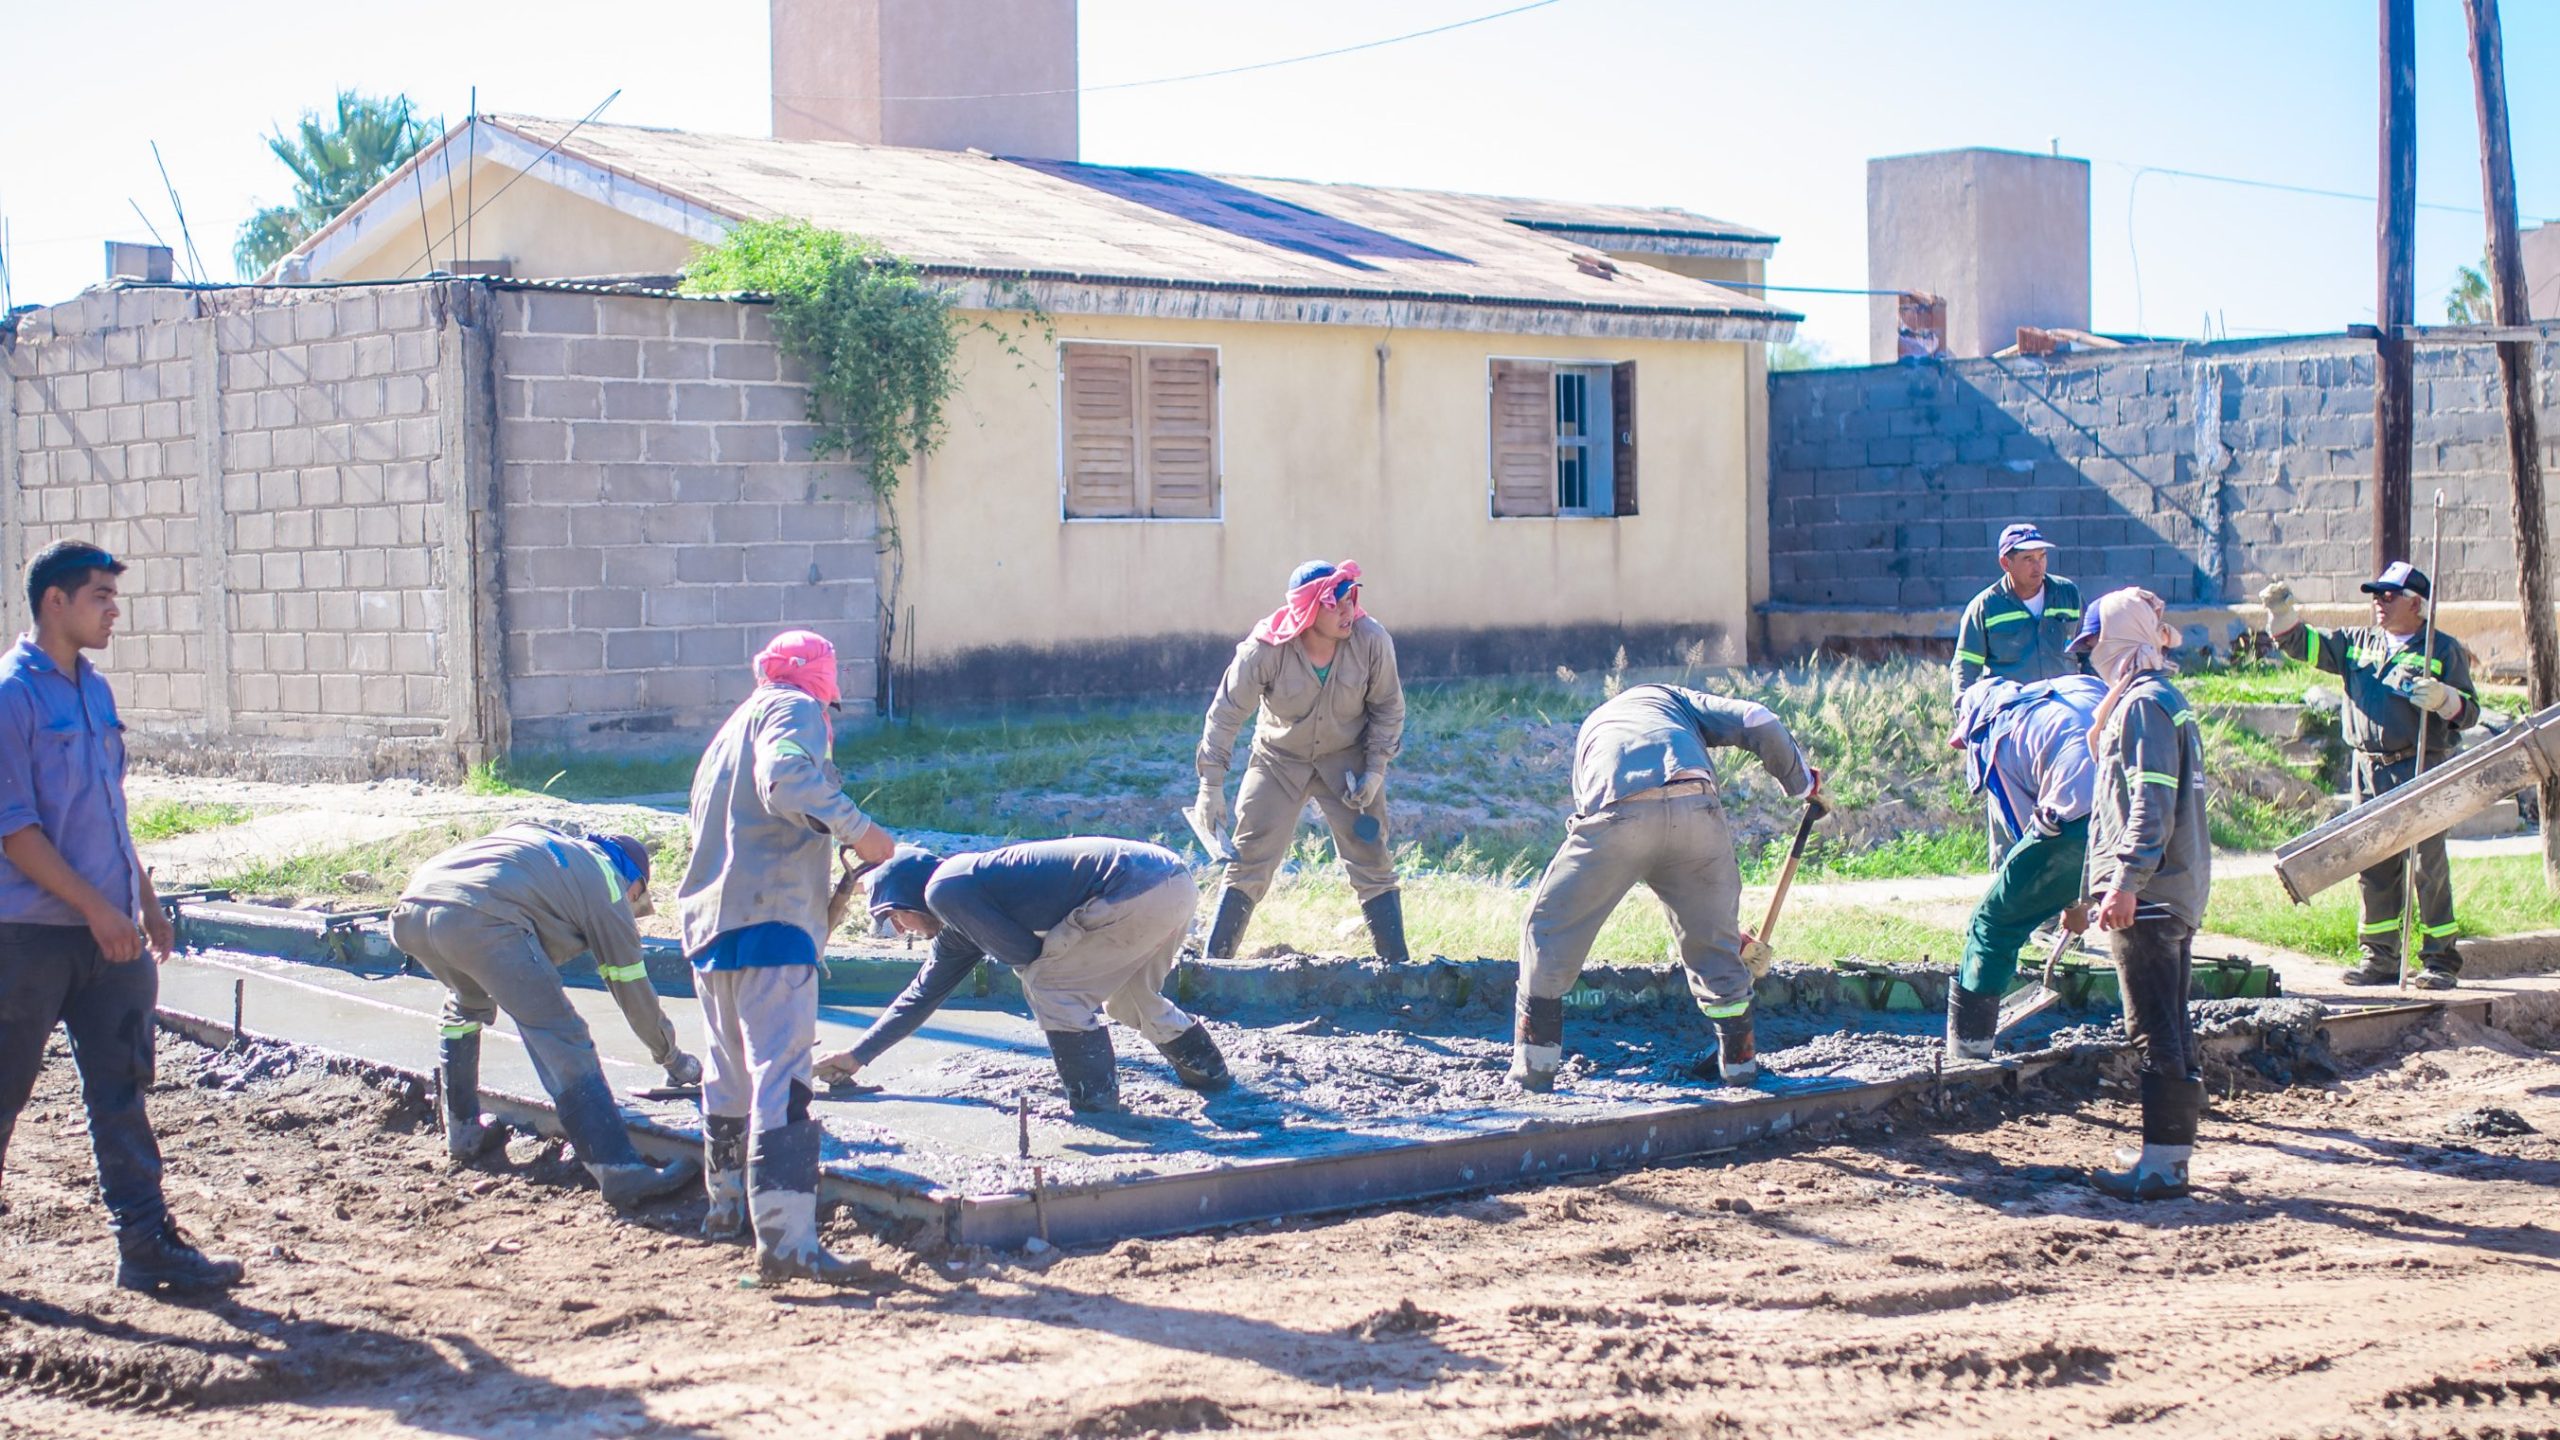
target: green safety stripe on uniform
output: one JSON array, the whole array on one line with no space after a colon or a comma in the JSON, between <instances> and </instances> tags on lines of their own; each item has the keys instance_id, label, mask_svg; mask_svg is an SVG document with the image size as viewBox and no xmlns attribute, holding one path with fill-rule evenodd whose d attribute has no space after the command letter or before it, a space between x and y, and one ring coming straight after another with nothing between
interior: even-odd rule
<instances>
[{"instance_id":1,"label":"green safety stripe on uniform","mask_svg":"<svg viewBox=\"0 0 2560 1440\"><path fill-rule=\"evenodd\" d=\"M2362 935L2381 934L2397 932L2402 923L2402 917L2395 916L2388 919L2368 922L2359 924L2357 934Z\"/></svg>"},{"instance_id":2,"label":"green safety stripe on uniform","mask_svg":"<svg viewBox=\"0 0 2560 1440\"><path fill-rule=\"evenodd\" d=\"M464 1022L460 1024L445 1024L440 1027L440 1033L443 1038L450 1039L464 1038L479 1033L483 1027L479 1022Z\"/></svg>"},{"instance_id":3,"label":"green safety stripe on uniform","mask_svg":"<svg viewBox=\"0 0 2560 1440\"><path fill-rule=\"evenodd\" d=\"M2430 938L2439 938L2455 934L2460 929L2458 921L2450 921L2438 926L2421 925L2420 930L2422 934Z\"/></svg>"},{"instance_id":4,"label":"green safety stripe on uniform","mask_svg":"<svg viewBox=\"0 0 2560 1440\"><path fill-rule=\"evenodd\" d=\"M1986 664L1988 658L1984 655L1959 649L1955 653L1957 659L1977 664Z\"/></svg>"},{"instance_id":5,"label":"green safety stripe on uniform","mask_svg":"<svg viewBox=\"0 0 2560 1440\"><path fill-rule=\"evenodd\" d=\"M2197 719L2196 711L2186 710L2177 713L2171 717L2173 725L2182 726L2194 723Z\"/></svg>"},{"instance_id":6,"label":"green safety stripe on uniform","mask_svg":"<svg viewBox=\"0 0 2560 1440\"><path fill-rule=\"evenodd\" d=\"M1986 629L2005 624L2028 620L2034 618L2031 613L2022 609L1994 615L1986 615L1983 622Z\"/></svg>"},{"instance_id":7,"label":"green safety stripe on uniform","mask_svg":"<svg viewBox=\"0 0 2560 1440\"><path fill-rule=\"evenodd\" d=\"M2180 783L2177 776L2161 772L2142 770L2129 770L2128 775L2139 782L2176 789Z\"/></svg>"},{"instance_id":8,"label":"green safety stripe on uniform","mask_svg":"<svg viewBox=\"0 0 2560 1440\"><path fill-rule=\"evenodd\" d=\"M2384 671L2420 666L2420 659L2415 652L2404 650L2389 650L2351 645L2348 650L2350 661L2360 664L2371 664ZM2424 668L2434 674L2444 674L2445 664L2441 657L2429 656L2424 663Z\"/></svg>"},{"instance_id":9,"label":"green safety stripe on uniform","mask_svg":"<svg viewBox=\"0 0 2560 1440\"><path fill-rule=\"evenodd\" d=\"M610 983L626 983L645 980L648 972L645 962L636 962L619 966L599 966L598 971L601 978Z\"/></svg>"},{"instance_id":10,"label":"green safety stripe on uniform","mask_svg":"<svg viewBox=\"0 0 2560 1440\"><path fill-rule=\"evenodd\" d=\"M2067 607L2048 606L2045 614L2047 618L2078 618L2083 614L2079 608Z\"/></svg>"},{"instance_id":11,"label":"green safety stripe on uniform","mask_svg":"<svg viewBox=\"0 0 2560 1440\"><path fill-rule=\"evenodd\" d=\"M785 756L796 756L802 758L811 758L808 751L796 741L788 739L777 741L775 747L776 753Z\"/></svg>"},{"instance_id":12,"label":"green safety stripe on uniform","mask_svg":"<svg viewBox=\"0 0 2560 1440\"><path fill-rule=\"evenodd\" d=\"M2308 638L2307 663L2315 665L2319 664L2321 643L2319 631L2315 628L2310 628L2306 631Z\"/></svg>"},{"instance_id":13,"label":"green safety stripe on uniform","mask_svg":"<svg viewBox=\"0 0 2560 1440\"><path fill-rule=\"evenodd\" d=\"M1718 1005L1712 1005L1702 1000L1698 1002L1701 1013L1711 1019L1734 1018L1747 1013L1752 1003L1748 997L1740 1001Z\"/></svg>"}]
</instances>

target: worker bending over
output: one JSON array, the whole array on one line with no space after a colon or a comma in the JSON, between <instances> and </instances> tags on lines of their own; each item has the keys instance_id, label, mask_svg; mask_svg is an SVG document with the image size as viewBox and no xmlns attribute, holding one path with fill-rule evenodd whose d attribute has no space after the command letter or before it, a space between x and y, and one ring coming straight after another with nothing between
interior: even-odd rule
<instances>
[{"instance_id":1,"label":"worker bending over","mask_svg":"<svg viewBox=\"0 0 2560 1440\"><path fill-rule=\"evenodd\" d=\"M1785 726L1764 706L1664 684L1631 687L1594 710L1579 729L1573 773L1575 807L1566 838L1542 874L1524 925L1522 970L1517 992L1513 1081L1529 1090L1548 1091L1562 1062L1563 997L1573 989L1599 931L1634 884L1646 883L1666 907L1693 998L1717 1030L1720 1073L1726 1084L1747 1085L1757 1076L1750 1005L1756 972L1745 963L1737 916L1741 879L1709 749L1735 746L1751 750L1788 795L1818 801L1821 773L1809 766Z\"/></svg>"},{"instance_id":2,"label":"worker bending over","mask_svg":"<svg viewBox=\"0 0 2560 1440\"><path fill-rule=\"evenodd\" d=\"M932 958L854 1046L821 1060L821 1078L843 1082L917 1028L987 956L1016 969L1020 987L1047 1040L1070 1108L1083 1114L1119 1110L1115 1052L1103 1015L1139 1031L1168 1059L1182 1085L1211 1092L1230 1084L1229 1066L1205 1027L1161 994L1198 907L1198 888L1180 857L1158 845L1113 839L1080 837L1011 845L947 858L907 845L870 876L870 911L905 933L933 941Z\"/></svg>"},{"instance_id":3,"label":"worker bending over","mask_svg":"<svg viewBox=\"0 0 2560 1440\"><path fill-rule=\"evenodd\" d=\"M760 1279L850 1283L870 1273L866 1263L837 1257L819 1244L815 1205L822 1129L809 1115L820 958L829 928L830 862L840 846L866 864L888 860L895 840L844 794L832 753L831 712L840 700L834 647L810 631L778 635L754 660L758 686L726 721L698 764L689 802L693 847L678 897L685 951L694 969L709 1044L703 1098L709 1204L703 1231L716 1238L738 1238L752 1224Z\"/></svg>"},{"instance_id":4,"label":"worker bending over","mask_svg":"<svg viewBox=\"0 0 2560 1440\"><path fill-rule=\"evenodd\" d=\"M2094 777L2089 728L2108 685L2092 676L2072 676L2028 686L1994 679L1981 680L1960 697L1951 743L1964 752L1968 787L1983 795L2009 832L2021 837L2002 859L1991 886L1972 912L1961 967L1949 993L1947 1051L1950 1060L1977 1060L1991 1057L2000 1003L2016 971L2020 949L2038 927L2062 915L2065 928L2079 933L2087 923L2082 898Z\"/></svg>"},{"instance_id":5,"label":"worker bending over","mask_svg":"<svg viewBox=\"0 0 2560 1440\"><path fill-rule=\"evenodd\" d=\"M603 1073L588 1026L569 1001L557 967L589 953L631 1028L674 1084L692 1084L702 1077L701 1063L681 1049L648 979L636 920L650 913L650 855L643 841L628 835L577 836L541 823L520 821L436 855L414 873L389 918L393 943L446 986L441 1053L446 1146L455 1164L468 1164L506 1143L507 1128L481 1117L478 1086L482 1033L502 1009L511 1019L576 1154L614 1207L626 1208L686 1186L697 1173L690 1160L654 1167L637 1152Z\"/></svg>"},{"instance_id":6,"label":"worker bending over","mask_svg":"<svg viewBox=\"0 0 2560 1440\"><path fill-rule=\"evenodd\" d=\"M2262 590L2268 633L2285 655L2341 677L2345 693L2342 732L2353 753L2353 799L2360 804L2414 780L2422 725L2429 768L2454 757L2461 732L2481 718L2464 645L2439 629L2426 649L2426 618L2432 602L2430 577L2405 562L2396 562L2359 588L2372 598L2373 626L2325 631L2302 624L2288 584L2278 581ZM2402 976L2407 851L2368 867L2360 876L2360 964L2342 977L2351 985L2392 985ZM2421 971L2410 979L2418 989L2453 989L2460 966L2454 903L2444 836L2437 832L2414 846Z\"/></svg>"},{"instance_id":7,"label":"worker bending over","mask_svg":"<svg viewBox=\"0 0 2560 1440\"><path fill-rule=\"evenodd\" d=\"M1249 920L1288 850L1310 795L1322 811L1359 900L1378 955L1389 962L1408 959L1397 879L1389 846L1385 792L1387 768L1400 748L1406 710L1392 642L1385 628L1360 608L1360 566L1304 563L1293 574L1283 603L1240 644L1208 709L1196 763L1200 782L1193 821L1206 834L1225 828L1225 782L1239 730L1252 717L1255 729L1235 810L1234 848L1204 951L1211 958L1232 958L1241 944Z\"/></svg>"},{"instance_id":8,"label":"worker bending over","mask_svg":"<svg viewBox=\"0 0 2560 1440\"><path fill-rule=\"evenodd\" d=\"M2184 1196L2203 1100L2198 1055L2190 1022L2191 944L2208 902L2211 860L2202 743L2193 710L2168 678L2166 651L2175 642L2158 597L2137 588L2104 595L2090 610L2075 646L2111 686L2092 723L2091 748L2096 769L2088 880L2097 926L2111 935L2129 1038L2140 1055L2141 1153L2131 1170L2093 1174L2095 1187L2119 1199L2146 1200Z\"/></svg>"}]
</instances>

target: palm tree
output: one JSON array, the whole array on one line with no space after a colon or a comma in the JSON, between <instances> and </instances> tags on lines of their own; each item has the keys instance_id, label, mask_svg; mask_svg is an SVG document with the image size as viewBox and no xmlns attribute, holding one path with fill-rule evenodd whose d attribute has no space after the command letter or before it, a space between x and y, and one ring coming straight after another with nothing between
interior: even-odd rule
<instances>
[{"instance_id":1,"label":"palm tree","mask_svg":"<svg viewBox=\"0 0 2560 1440\"><path fill-rule=\"evenodd\" d=\"M269 148L296 177L292 201L262 209L243 224L234 245L234 259L244 277L257 276L442 133L441 120L417 115L408 97L379 98L342 90L336 97L334 121L316 112L305 112L291 137L281 133L268 137Z\"/></svg>"},{"instance_id":2,"label":"palm tree","mask_svg":"<svg viewBox=\"0 0 2560 1440\"><path fill-rule=\"evenodd\" d=\"M2448 323L2460 325L2484 325L2494 323L2494 311L2485 274L2490 262L2484 256L2479 267L2458 266L2456 280L2446 297Z\"/></svg>"}]
</instances>

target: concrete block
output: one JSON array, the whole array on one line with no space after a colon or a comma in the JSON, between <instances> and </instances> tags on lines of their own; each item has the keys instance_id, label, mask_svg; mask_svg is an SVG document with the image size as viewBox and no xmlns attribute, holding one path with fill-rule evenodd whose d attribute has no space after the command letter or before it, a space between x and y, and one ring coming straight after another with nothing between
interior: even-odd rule
<instances>
[{"instance_id":1,"label":"concrete block","mask_svg":"<svg viewBox=\"0 0 2560 1440\"><path fill-rule=\"evenodd\" d=\"M524 381L525 404L523 412L527 417L545 420L592 420L604 417L603 396L605 387L597 381L574 379Z\"/></svg>"},{"instance_id":2,"label":"concrete block","mask_svg":"<svg viewBox=\"0 0 2560 1440\"><path fill-rule=\"evenodd\" d=\"M772 464L782 459L782 445L777 426L739 424L714 426L715 453L720 462L734 464Z\"/></svg>"},{"instance_id":3,"label":"concrete block","mask_svg":"<svg viewBox=\"0 0 2560 1440\"><path fill-rule=\"evenodd\" d=\"M672 334L680 338L729 340L739 337L739 314L744 307L737 302L727 301L680 300L670 303L668 308Z\"/></svg>"},{"instance_id":4,"label":"concrete block","mask_svg":"<svg viewBox=\"0 0 2560 1440\"><path fill-rule=\"evenodd\" d=\"M644 379L670 381L706 380L710 373L710 347L702 343L682 340L644 340L641 345L641 372Z\"/></svg>"},{"instance_id":5,"label":"concrete block","mask_svg":"<svg viewBox=\"0 0 2560 1440\"><path fill-rule=\"evenodd\" d=\"M642 427L601 422L579 422L570 425L570 451L573 459L580 461L605 462L640 460L642 453Z\"/></svg>"},{"instance_id":6,"label":"concrete block","mask_svg":"<svg viewBox=\"0 0 2560 1440\"><path fill-rule=\"evenodd\" d=\"M592 335L598 332L597 298L585 295L544 292L524 293L523 329L529 332L568 335Z\"/></svg>"},{"instance_id":7,"label":"concrete block","mask_svg":"<svg viewBox=\"0 0 2560 1440\"><path fill-rule=\"evenodd\" d=\"M653 669L677 663L679 654L679 632L668 630L636 629L610 632L604 636L604 665L612 670Z\"/></svg>"},{"instance_id":8,"label":"concrete block","mask_svg":"<svg viewBox=\"0 0 2560 1440\"><path fill-rule=\"evenodd\" d=\"M807 617L805 587L778 585L742 585L722 588L717 592L717 618L725 624L780 625L792 611ZM831 613L825 606L818 613Z\"/></svg>"},{"instance_id":9,"label":"concrete block","mask_svg":"<svg viewBox=\"0 0 2560 1440\"><path fill-rule=\"evenodd\" d=\"M644 463L608 464L600 468L600 496L607 502L651 506L667 505L678 499L672 471L667 466ZM697 531L688 539L700 539L708 531Z\"/></svg>"},{"instance_id":10,"label":"concrete block","mask_svg":"<svg viewBox=\"0 0 2560 1440\"><path fill-rule=\"evenodd\" d=\"M567 423L543 419L502 421L499 427L498 450L510 462L561 461L569 458L569 427Z\"/></svg>"},{"instance_id":11,"label":"concrete block","mask_svg":"<svg viewBox=\"0 0 2560 1440\"><path fill-rule=\"evenodd\" d=\"M721 612L722 597L728 590L680 585L649 591L645 601L645 620L649 626L673 629L709 624L726 617Z\"/></svg>"},{"instance_id":12,"label":"concrete block","mask_svg":"<svg viewBox=\"0 0 2560 1440\"><path fill-rule=\"evenodd\" d=\"M334 338L338 332L335 307L324 301L305 301L289 307L290 339L307 342Z\"/></svg>"},{"instance_id":13,"label":"concrete block","mask_svg":"<svg viewBox=\"0 0 2560 1440\"><path fill-rule=\"evenodd\" d=\"M743 666L751 659L758 639L750 639L752 632L745 628L727 627L707 627L677 632L678 643L676 663L687 666L706 667Z\"/></svg>"},{"instance_id":14,"label":"concrete block","mask_svg":"<svg viewBox=\"0 0 2560 1440\"><path fill-rule=\"evenodd\" d=\"M719 379L737 381L769 382L776 379L780 372L776 347L769 344L717 344L712 349L712 375Z\"/></svg>"},{"instance_id":15,"label":"concrete block","mask_svg":"<svg viewBox=\"0 0 2560 1440\"><path fill-rule=\"evenodd\" d=\"M644 455L651 464L692 465L728 458L719 454L715 444L715 429L734 428L665 423L642 425Z\"/></svg>"},{"instance_id":16,"label":"concrete block","mask_svg":"<svg viewBox=\"0 0 2560 1440\"><path fill-rule=\"evenodd\" d=\"M568 341L565 337L508 333L502 337L497 347L498 364L503 374L515 377L561 376L568 374Z\"/></svg>"},{"instance_id":17,"label":"concrete block","mask_svg":"<svg viewBox=\"0 0 2560 1440\"><path fill-rule=\"evenodd\" d=\"M676 579L687 585L727 585L739 583L743 579L744 553L739 547L713 544L694 544L680 547L676 553Z\"/></svg>"},{"instance_id":18,"label":"concrete block","mask_svg":"<svg viewBox=\"0 0 2560 1440\"><path fill-rule=\"evenodd\" d=\"M667 547L618 548L602 552L583 552L600 561L602 584L619 587L653 589L675 583L675 563L673 550ZM573 583L598 583L594 578Z\"/></svg>"},{"instance_id":19,"label":"concrete block","mask_svg":"<svg viewBox=\"0 0 2560 1440\"><path fill-rule=\"evenodd\" d=\"M768 421L788 423L805 421L808 415L809 393L803 386L773 385L750 385L739 387L745 418L751 421Z\"/></svg>"},{"instance_id":20,"label":"concrete block","mask_svg":"<svg viewBox=\"0 0 2560 1440\"><path fill-rule=\"evenodd\" d=\"M775 506L741 503L720 507L714 512L712 534L714 539L723 543L761 545L779 538L779 509Z\"/></svg>"},{"instance_id":21,"label":"concrete block","mask_svg":"<svg viewBox=\"0 0 2560 1440\"><path fill-rule=\"evenodd\" d=\"M670 301L645 297L608 296L597 298L598 334L643 337L667 336L671 330Z\"/></svg>"},{"instance_id":22,"label":"concrete block","mask_svg":"<svg viewBox=\"0 0 2560 1440\"><path fill-rule=\"evenodd\" d=\"M643 543L645 511L638 507L621 505L591 505L567 508L571 544L584 547L636 544Z\"/></svg>"},{"instance_id":23,"label":"concrete block","mask_svg":"<svg viewBox=\"0 0 2560 1440\"><path fill-rule=\"evenodd\" d=\"M616 338L571 341L568 355L568 370L571 375L599 379L638 379L638 341Z\"/></svg>"},{"instance_id":24,"label":"concrete block","mask_svg":"<svg viewBox=\"0 0 2560 1440\"><path fill-rule=\"evenodd\" d=\"M664 421L672 411L669 387L662 382L606 382L600 386L603 418L618 421Z\"/></svg>"}]
</instances>

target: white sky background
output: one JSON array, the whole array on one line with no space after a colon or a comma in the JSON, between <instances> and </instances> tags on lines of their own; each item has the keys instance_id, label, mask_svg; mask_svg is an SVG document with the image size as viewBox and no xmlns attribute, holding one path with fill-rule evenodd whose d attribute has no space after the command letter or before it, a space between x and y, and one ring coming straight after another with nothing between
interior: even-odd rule
<instances>
[{"instance_id":1,"label":"white sky background","mask_svg":"<svg viewBox=\"0 0 2560 1440\"><path fill-rule=\"evenodd\" d=\"M2135 184L2137 166L2175 167L2370 195L2376 170L2376 9L2374 0L2145 0L2086 5L1958 0L1566 0L1443 36L1242 76L1086 95L1083 157L1095 161L1681 207L1779 232L1773 284L1864 286L1864 166L1867 157L1972 144L2090 158L2096 326L2192 336L2208 323L2236 335L2333 330L2374 312L2373 206L2150 174ZM238 223L291 186L260 138L345 87L409 94L448 120L465 114L474 84L485 112L577 117L618 86L610 121L761 135L769 123L768 28L763 0L537 0L513 6L253 5L222 0L0 1L0 199L16 303L62 300L103 275L101 241L145 238L128 198L178 241L148 142L159 141L209 272L227 280ZM1108 85L1290 56L1489 13L1506 0L1084 0L1082 83ZM2418 318L2437 321L2455 269L2483 249L2474 111L2458 0L2419 0L2420 199L2472 212L2420 211ZM2506 0L2506 47L2521 200L2528 222L2560 211L2560 0ZM1863 300L1779 295L1808 314L1805 336L1845 359L1864 358Z\"/></svg>"}]
</instances>

